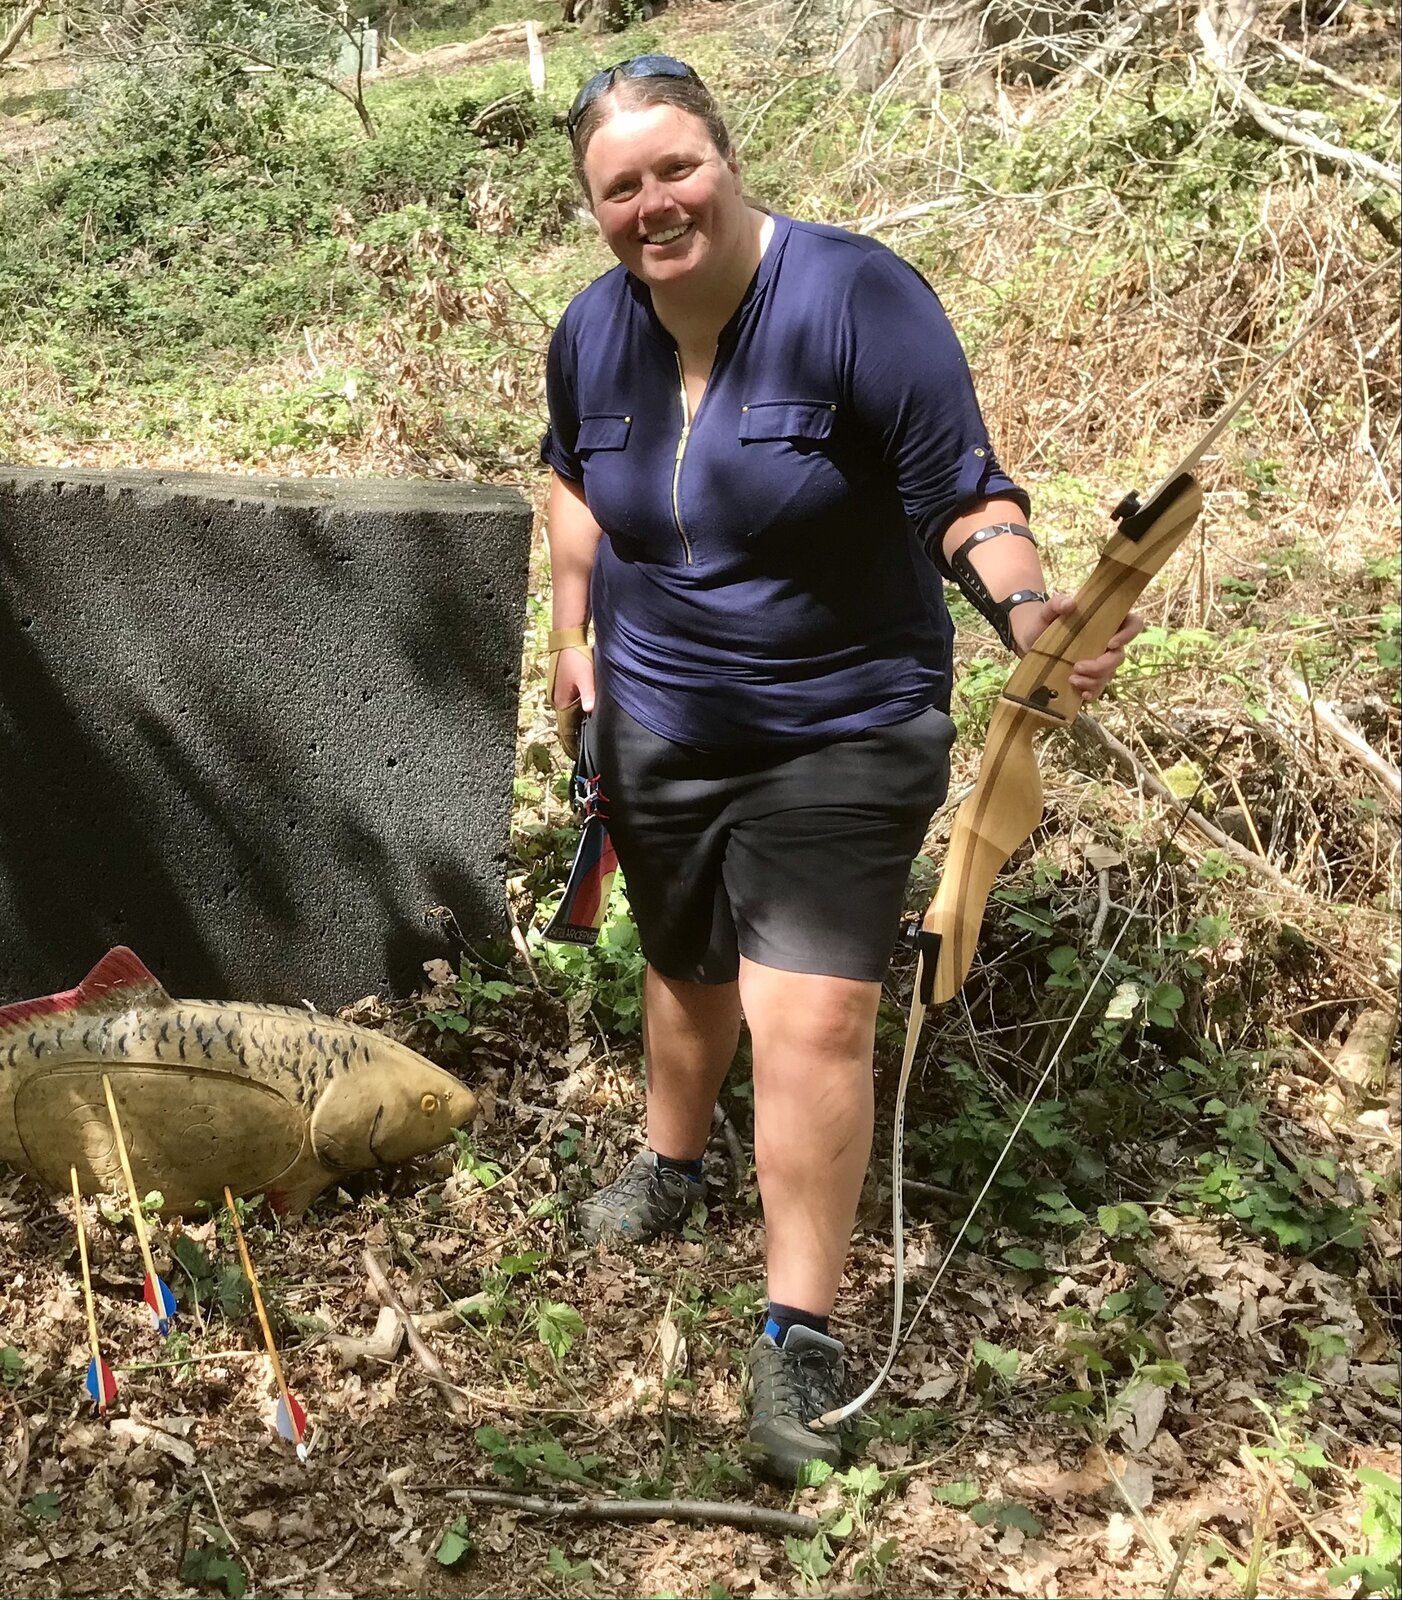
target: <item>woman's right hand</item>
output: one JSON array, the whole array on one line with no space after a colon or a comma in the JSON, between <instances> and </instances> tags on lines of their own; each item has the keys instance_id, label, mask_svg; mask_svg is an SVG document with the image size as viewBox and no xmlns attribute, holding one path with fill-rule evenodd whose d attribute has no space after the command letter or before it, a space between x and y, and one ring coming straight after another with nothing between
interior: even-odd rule
<instances>
[{"instance_id":1,"label":"woman's right hand","mask_svg":"<svg viewBox=\"0 0 1402 1600\"><path fill-rule=\"evenodd\" d=\"M595 678L592 660L585 650L567 646L559 655L552 698L556 718L557 732L562 746L572 760L577 754L580 730L584 716L592 713L595 703Z\"/></svg>"}]
</instances>

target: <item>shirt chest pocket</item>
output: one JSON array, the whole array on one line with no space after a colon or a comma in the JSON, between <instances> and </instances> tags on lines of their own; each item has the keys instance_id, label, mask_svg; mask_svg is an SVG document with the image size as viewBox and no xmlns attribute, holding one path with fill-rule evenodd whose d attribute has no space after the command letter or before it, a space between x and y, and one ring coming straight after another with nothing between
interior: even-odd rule
<instances>
[{"instance_id":1,"label":"shirt chest pocket","mask_svg":"<svg viewBox=\"0 0 1402 1600\"><path fill-rule=\"evenodd\" d=\"M755 519L754 534L810 521L837 510L852 490L841 441L840 415L837 404L821 399L753 400L741 405L738 429L740 453L749 501Z\"/></svg>"},{"instance_id":2,"label":"shirt chest pocket","mask_svg":"<svg viewBox=\"0 0 1402 1600\"><path fill-rule=\"evenodd\" d=\"M596 453L621 451L626 448L632 425L632 415L610 415L587 415L580 419L576 442L576 452L586 461Z\"/></svg>"}]
</instances>

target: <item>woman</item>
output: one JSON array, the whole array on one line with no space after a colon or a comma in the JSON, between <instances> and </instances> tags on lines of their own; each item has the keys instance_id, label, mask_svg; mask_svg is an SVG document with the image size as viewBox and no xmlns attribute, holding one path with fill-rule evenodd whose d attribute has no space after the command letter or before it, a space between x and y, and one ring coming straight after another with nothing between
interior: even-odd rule
<instances>
[{"instance_id":1,"label":"woman","mask_svg":"<svg viewBox=\"0 0 1402 1600\"><path fill-rule=\"evenodd\" d=\"M877 1005L912 859L947 786L952 635L940 575L952 575L1019 653L1072 601L1046 598L1023 493L996 463L959 346L929 285L889 250L869 239L764 213L746 202L729 136L708 91L684 62L646 55L598 73L583 86L567 121L577 174L618 265L574 299L551 340L544 461L552 470L547 522L552 575L551 695L566 734L584 712L646 958L647 1150L578 1212L586 1238L637 1242L680 1229L702 1197L701 1160L744 1015L753 1046L756 1162L767 1227L768 1317L751 1355L752 1441L772 1474L791 1480L804 1459L840 1460L841 1442L806 1425L843 1398L842 1346L828 1328L869 1156L873 1119L872 1056ZM1102 691L1139 624L1131 618L1101 659L1079 664L1072 686L1089 698ZM592 614L598 660L584 643Z\"/></svg>"}]
</instances>

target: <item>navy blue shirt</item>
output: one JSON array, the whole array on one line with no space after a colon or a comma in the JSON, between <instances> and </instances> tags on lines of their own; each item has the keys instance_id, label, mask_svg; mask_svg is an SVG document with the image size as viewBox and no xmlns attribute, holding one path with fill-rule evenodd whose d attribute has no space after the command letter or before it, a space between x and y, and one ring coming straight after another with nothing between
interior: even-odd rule
<instances>
[{"instance_id":1,"label":"navy blue shirt","mask_svg":"<svg viewBox=\"0 0 1402 1600\"><path fill-rule=\"evenodd\" d=\"M741 304L722 332L706 392L688 428L676 345L653 311L649 289L619 265L574 298L553 334L546 373L550 423L541 445L541 460L578 486L604 533L590 581L600 685L629 715L665 738L706 749L838 737L949 705L952 632L939 576L926 553L956 516L992 495L1028 501L995 461L961 348L932 289L914 269L877 241L776 215L772 238Z\"/></svg>"}]
</instances>

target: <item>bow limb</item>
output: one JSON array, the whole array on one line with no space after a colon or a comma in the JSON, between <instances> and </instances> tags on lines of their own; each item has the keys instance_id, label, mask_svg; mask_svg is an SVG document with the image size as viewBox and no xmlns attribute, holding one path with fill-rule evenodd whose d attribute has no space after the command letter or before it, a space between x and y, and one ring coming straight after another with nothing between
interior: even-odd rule
<instances>
[{"instance_id":1,"label":"bow limb","mask_svg":"<svg viewBox=\"0 0 1402 1600\"><path fill-rule=\"evenodd\" d=\"M939 887L921 923L923 955L934 964L918 974L926 987L921 999L941 1004L955 995L971 965L988 898L999 871L1042 819L1043 791L1034 744L1035 735L1049 724L1045 716L1003 696L996 705L991 718L976 786L956 813Z\"/></svg>"},{"instance_id":2,"label":"bow limb","mask_svg":"<svg viewBox=\"0 0 1402 1600\"><path fill-rule=\"evenodd\" d=\"M1102 655L1143 589L1181 544L1202 510L1202 492L1194 477L1185 473L1168 484L1144 507L1127 516L1103 550L1094 571L1075 596L1074 610L1049 625L1012 673L992 717L975 788L957 812L939 888L921 924L923 1003L944 1002L958 992L970 969L989 893L1001 868L1042 820L1043 791L1034 748L1035 735L1049 728L1070 726L1083 704L1069 681L1076 662Z\"/></svg>"}]
</instances>

